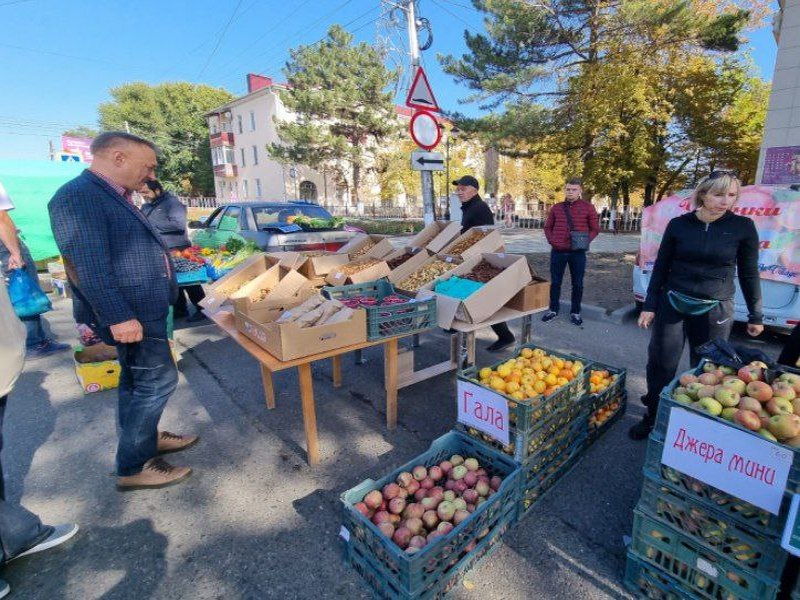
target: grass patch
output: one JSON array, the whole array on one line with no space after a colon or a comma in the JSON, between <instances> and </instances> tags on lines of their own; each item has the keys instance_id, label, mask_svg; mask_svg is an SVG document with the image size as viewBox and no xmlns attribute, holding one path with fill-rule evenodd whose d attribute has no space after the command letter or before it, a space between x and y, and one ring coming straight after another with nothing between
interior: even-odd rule
<instances>
[{"instance_id":1,"label":"grass patch","mask_svg":"<svg viewBox=\"0 0 800 600\"><path fill-rule=\"evenodd\" d=\"M398 235L413 234L418 232L422 229L424 225L422 220L390 220L368 219L355 219L347 218L347 224L351 226L360 228L368 233L382 235Z\"/></svg>"}]
</instances>

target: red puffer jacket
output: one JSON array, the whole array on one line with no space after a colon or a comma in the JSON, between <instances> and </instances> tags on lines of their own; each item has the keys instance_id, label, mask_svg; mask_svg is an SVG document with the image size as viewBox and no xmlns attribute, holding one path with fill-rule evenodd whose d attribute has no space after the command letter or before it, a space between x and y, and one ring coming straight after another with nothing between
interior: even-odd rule
<instances>
[{"instance_id":1,"label":"red puffer jacket","mask_svg":"<svg viewBox=\"0 0 800 600\"><path fill-rule=\"evenodd\" d=\"M565 211L569 209L575 231L588 232L590 242L596 238L599 232L598 215L594 207L590 202L583 200L578 200L573 202L561 202L552 207L545 222L544 230L547 240L555 251L571 251L570 230Z\"/></svg>"}]
</instances>

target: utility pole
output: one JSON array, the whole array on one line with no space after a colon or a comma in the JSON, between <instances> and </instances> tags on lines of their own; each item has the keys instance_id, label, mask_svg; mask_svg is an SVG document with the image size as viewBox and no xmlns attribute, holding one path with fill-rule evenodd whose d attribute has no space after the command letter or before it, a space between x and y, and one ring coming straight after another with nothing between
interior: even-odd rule
<instances>
[{"instance_id":1,"label":"utility pole","mask_svg":"<svg viewBox=\"0 0 800 600\"><path fill-rule=\"evenodd\" d=\"M124 121L124 125L126 133L130 133L130 129L128 121L126 121L128 120Z\"/></svg>"}]
</instances>

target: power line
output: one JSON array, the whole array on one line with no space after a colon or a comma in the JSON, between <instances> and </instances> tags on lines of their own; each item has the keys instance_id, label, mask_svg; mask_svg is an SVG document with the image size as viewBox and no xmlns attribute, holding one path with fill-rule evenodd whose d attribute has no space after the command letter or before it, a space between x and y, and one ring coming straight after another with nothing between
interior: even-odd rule
<instances>
[{"instance_id":1,"label":"power line","mask_svg":"<svg viewBox=\"0 0 800 600\"><path fill-rule=\"evenodd\" d=\"M452 11L447 7L441 4L435 0L431 0L431 2L449 14L463 23L472 30L475 26L469 23L459 15Z\"/></svg>"},{"instance_id":2,"label":"power line","mask_svg":"<svg viewBox=\"0 0 800 600\"><path fill-rule=\"evenodd\" d=\"M201 77L219 48L227 31L234 19L244 0L238 0L238 1L230 17L224 27L217 40L217 42L197 77Z\"/></svg>"}]
</instances>

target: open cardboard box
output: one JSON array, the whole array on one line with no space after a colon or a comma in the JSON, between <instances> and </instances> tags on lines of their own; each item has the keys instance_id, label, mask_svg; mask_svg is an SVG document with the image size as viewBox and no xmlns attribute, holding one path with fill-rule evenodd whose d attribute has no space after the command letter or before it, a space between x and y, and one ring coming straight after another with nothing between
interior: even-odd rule
<instances>
[{"instance_id":1,"label":"open cardboard box","mask_svg":"<svg viewBox=\"0 0 800 600\"><path fill-rule=\"evenodd\" d=\"M550 282L543 278L539 277L536 273L532 273L532 282L527 285L514 296L506 305L507 308L523 312L527 312L544 308L549 306Z\"/></svg>"},{"instance_id":2,"label":"open cardboard box","mask_svg":"<svg viewBox=\"0 0 800 600\"><path fill-rule=\"evenodd\" d=\"M457 265L462 262L460 258L456 257L432 255L423 261L414 257L390 273L388 279L394 286L396 290L405 295L416 296L420 291L432 289L436 282L442 278L441 276L433 280L415 291L403 290L400 284L407 278L428 263L439 260Z\"/></svg>"},{"instance_id":3,"label":"open cardboard box","mask_svg":"<svg viewBox=\"0 0 800 600\"><path fill-rule=\"evenodd\" d=\"M239 288L242 283L260 275L277 265L287 268L294 268L298 265L303 266L307 258L299 253L286 252L271 254L258 253L247 259L232 271L210 285L205 286L205 298L198 303L206 310L214 313L222 306L230 302L230 298Z\"/></svg>"},{"instance_id":4,"label":"open cardboard box","mask_svg":"<svg viewBox=\"0 0 800 600\"><path fill-rule=\"evenodd\" d=\"M440 251L455 238L460 235L461 227L460 223L448 221L435 221L424 228L409 241L407 245L411 247L423 247L435 254Z\"/></svg>"},{"instance_id":5,"label":"open cardboard box","mask_svg":"<svg viewBox=\"0 0 800 600\"><path fill-rule=\"evenodd\" d=\"M300 304L296 302L282 309L264 313L258 319L248 315L237 315L236 321L237 329L279 360L288 361L348 346L365 342L367 330L366 323L366 311L362 309L356 310L348 321L312 327L300 327L295 322L279 324L275 322L282 312Z\"/></svg>"},{"instance_id":6,"label":"open cardboard box","mask_svg":"<svg viewBox=\"0 0 800 600\"><path fill-rule=\"evenodd\" d=\"M308 256L298 271L310 280L313 286L318 287L326 285L325 278L331 270L350 262L349 255L331 252L327 252L318 256Z\"/></svg>"},{"instance_id":7,"label":"open cardboard box","mask_svg":"<svg viewBox=\"0 0 800 600\"><path fill-rule=\"evenodd\" d=\"M382 259L394 252L395 249L388 236L368 234L358 234L336 252L340 254L348 254L353 261L353 255L370 242L374 242L376 244L371 247L369 251L357 257L357 259L368 258Z\"/></svg>"},{"instance_id":8,"label":"open cardboard box","mask_svg":"<svg viewBox=\"0 0 800 600\"><path fill-rule=\"evenodd\" d=\"M504 243L499 229L494 226L481 226L471 228L448 244L439 254L445 255L460 256L464 259L484 253L493 253L502 251L504 247ZM459 254L454 254L453 249L461 242L469 238L476 231L481 231L488 232L488 234L464 250Z\"/></svg>"},{"instance_id":9,"label":"open cardboard box","mask_svg":"<svg viewBox=\"0 0 800 600\"><path fill-rule=\"evenodd\" d=\"M437 314L438 324L445 329L450 329L455 320L463 321L474 324L483 322L494 314L531 281L531 275L527 260L524 256L501 253L485 253L467 259L457 267L441 277L440 281L471 272L474 267L484 260L497 267L503 267L503 271L463 300L434 292L437 298Z\"/></svg>"},{"instance_id":10,"label":"open cardboard box","mask_svg":"<svg viewBox=\"0 0 800 600\"><path fill-rule=\"evenodd\" d=\"M349 275L337 269L332 270L326 277L325 280L328 285L335 286L373 281L390 276L390 269L385 261L380 261L374 265L355 273ZM363 256L358 260L364 260Z\"/></svg>"},{"instance_id":11,"label":"open cardboard box","mask_svg":"<svg viewBox=\"0 0 800 600\"><path fill-rule=\"evenodd\" d=\"M296 300L302 296L306 299L311 292L312 287L308 279L295 270L286 268L277 263L272 267L248 283L230 297L236 313L250 315L270 310L277 307L281 307ZM269 289L269 293L261 300L252 301L252 297L259 295L259 291L264 288Z\"/></svg>"},{"instance_id":12,"label":"open cardboard box","mask_svg":"<svg viewBox=\"0 0 800 600\"><path fill-rule=\"evenodd\" d=\"M431 255L426 249L412 246L407 246L396 249L396 251L390 254L384 259L387 263L393 259L404 255L404 254L416 251L413 256L391 271L405 268L409 265L415 266L414 267L411 272L428 260Z\"/></svg>"}]
</instances>

